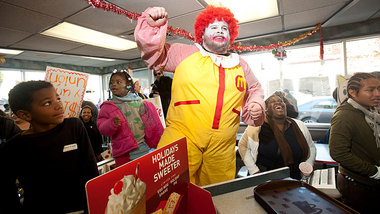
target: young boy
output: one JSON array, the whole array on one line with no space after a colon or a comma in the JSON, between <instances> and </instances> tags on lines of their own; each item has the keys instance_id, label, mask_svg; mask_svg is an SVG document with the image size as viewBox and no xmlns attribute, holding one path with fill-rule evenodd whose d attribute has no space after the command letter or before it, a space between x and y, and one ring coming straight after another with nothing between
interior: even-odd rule
<instances>
[{"instance_id":1,"label":"young boy","mask_svg":"<svg viewBox=\"0 0 380 214\"><path fill-rule=\"evenodd\" d=\"M17 201L13 200L16 194L14 189L16 177L24 191L24 197L22 211L26 213L64 213L83 210L87 211L85 189L85 183L98 175L96 160L86 131L81 121L77 118L70 118L64 119L64 110L59 96L51 83L43 81L28 81L16 85L9 93L9 101L12 111L19 117L31 123L31 128L18 135L0 146L0 160L3 165L0 185L0 193L2 197L0 201L0 213L6 210L9 214L17 212Z\"/></svg>"}]
</instances>

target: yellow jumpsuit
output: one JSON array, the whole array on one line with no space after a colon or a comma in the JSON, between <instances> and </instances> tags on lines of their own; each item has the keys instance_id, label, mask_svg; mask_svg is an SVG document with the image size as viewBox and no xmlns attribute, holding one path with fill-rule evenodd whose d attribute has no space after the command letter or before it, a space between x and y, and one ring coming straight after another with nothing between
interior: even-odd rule
<instances>
[{"instance_id":1,"label":"yellow jumpsuit","mask_svg":"<svg viewBox=\"0 0 380 214\"><path fill-rule=\"evenodd\" d=\"M235 178L236 158L235 154L236 136L240 121L240 112L242 111L242 120L252 126L261 125L265 119L263 93L260 84L254 76L247 63L236 54L228 56L220 56L207 52L199 45L171 44L165 43L166 28L168 24L158 27L150 27L145 21L145 11L138 21L135 31L135 39L141 52L142 59L148 64L149 68L174 72L171 101L168 111L166 122L166 127L157 148L162 147L182 137L186 137L188 153L190 182L203 186ZM246 104L254 102L260 105L263 113L259 120L254 121L250 118Z\"/></svg>"},{"instance_id":2,"label":"yellow jumpsuit","mask_svg":"<svg viewBox=\"0 0 380 214\"><path fill-rule=\"evenodd\" d=\"M168 112L167 121L167 127L158 145L158 148L168 144L182 137L186 136L189 158L189 163L190 181L199 185L205 185L235 178L235 154L236 134L239 126L240 118L240 111L245 93L245 85L244 72L240 66L228 69L216 66L209 57L202 57L201 52L197 52L187 58L178 66L174 75L174 79L172 89L172 97Z\"/></svg>"}]
</instances>

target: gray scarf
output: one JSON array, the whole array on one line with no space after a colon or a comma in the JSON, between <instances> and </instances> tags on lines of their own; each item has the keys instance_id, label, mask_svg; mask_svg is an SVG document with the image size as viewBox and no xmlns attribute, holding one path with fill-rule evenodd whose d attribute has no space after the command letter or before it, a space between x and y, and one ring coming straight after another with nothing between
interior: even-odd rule
<instances>
[{"instance_id":1,"label":"gray scarf","mask_svg":"<svg viewBox=\"0 0 380 214\"><path fill-rule=\"evenodd\" d=\"M374 135L376 139L377 148L380 148L380 116L376 109L372 109L368 110L359 104L355 101L352 99L350 98L346 101L350 104L355 108L361 111L365 114L365 119L367 123L373 131Z\"/></svg>"}]
</instances>

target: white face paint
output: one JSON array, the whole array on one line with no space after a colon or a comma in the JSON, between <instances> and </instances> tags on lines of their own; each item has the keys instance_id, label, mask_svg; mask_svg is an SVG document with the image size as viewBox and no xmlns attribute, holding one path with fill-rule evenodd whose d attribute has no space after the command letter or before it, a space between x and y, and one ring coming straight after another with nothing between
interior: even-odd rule
<instances>
[{"instance_id":1,"label":"white face paint","mask_svg":"<svg viewBox=\"0 0 380 214\"><path fill-rule=\"evenodd\" d=\"M203 37L203 45L205 49L211 52L218 54L223 54L227 53L228 45L229 47L230 37L229 28L227 23L225 21L221 21L215 20L215 22L210 24L209 25L209 26L205 28L205 31Z\"/></svg>"}]
</instances>

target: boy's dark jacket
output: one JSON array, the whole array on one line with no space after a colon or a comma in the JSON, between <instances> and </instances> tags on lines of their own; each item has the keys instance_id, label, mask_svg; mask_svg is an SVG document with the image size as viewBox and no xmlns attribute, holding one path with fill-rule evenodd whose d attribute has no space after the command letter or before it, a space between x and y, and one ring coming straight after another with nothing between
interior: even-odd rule
<instances>
[{"instance_id":1,"label":"boy's dark jacket","mask_svg":"<svg viewBox=\"0 0 380 214\"><path fill-rule=\"evenodd\" d=\"M54 128L46 132L42 133L26 135L19 134L6 143L1 145L0 150L0 160L2 164L2 172L0 178L0 213L16 213L19 207L17 203L17 196L14 187L16 177L20 182L21 186L24 190L24 194L23 213L63 213L87 209L86 202L85 185L87 181L97 176L98 172L95 157L86 131L81 121L77 118L68 118Z\"/></svg>"}]
</instances>

